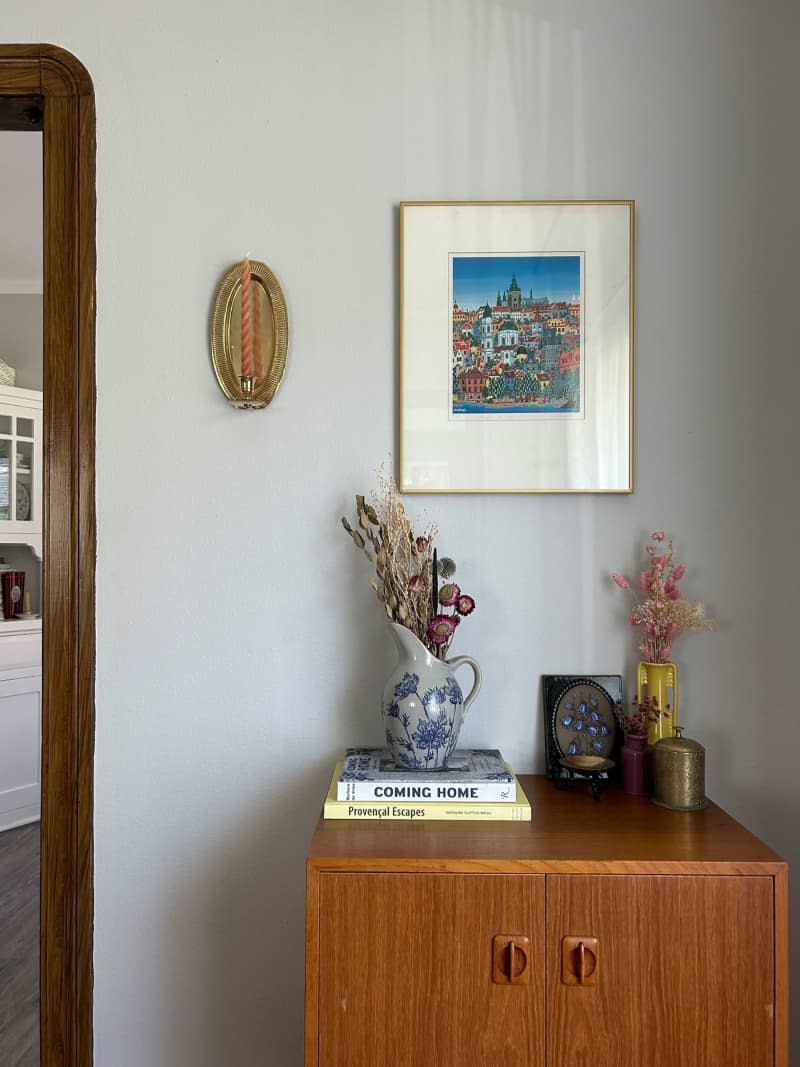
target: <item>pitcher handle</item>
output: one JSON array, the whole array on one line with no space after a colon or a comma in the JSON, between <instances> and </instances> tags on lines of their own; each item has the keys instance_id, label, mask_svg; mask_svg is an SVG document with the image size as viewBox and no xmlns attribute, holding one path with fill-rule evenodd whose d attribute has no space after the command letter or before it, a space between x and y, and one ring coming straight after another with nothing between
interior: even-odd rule
<instances>
[{"instance_id":1,"label":"pitcher handle","mask_svg":"<svg viewBox=\"0 0 800 1067\"><path fill-rule=\"evenodd\" d=\"M481 687L482 679L481 671L476 661L471 656L459 656L447 661L449 668L454 672L461 666L466 664L473 670L474 676L474 684L468 695L464 698L463 709L463 714L465 715L470 705L478 693Z\"/></svg>"}]
</instances>

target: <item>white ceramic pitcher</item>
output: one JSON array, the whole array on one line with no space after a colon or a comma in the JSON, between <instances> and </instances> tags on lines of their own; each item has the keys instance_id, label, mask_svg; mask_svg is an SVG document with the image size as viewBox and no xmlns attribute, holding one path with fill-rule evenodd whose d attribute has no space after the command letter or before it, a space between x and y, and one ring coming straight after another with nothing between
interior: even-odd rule
<instances>
[{"instance_id":1,"label":"white ceramic pitcher","mask_svg":"<svg viewBox=\"0 0 800 1067\"><path fill-rule=\"evenodd\" d=\"M481 687L481 671L475 660L468 656L459 656L449 660L441 660L435 657L407 627L390 621L389 625L399 653L398 663L387 681L382 698L382 710L387 744L395 764L413 769L436 769L444 767L456 746L464 716ZM474 684L465 698L453 672L466 663L474 671Z\"/></svg>"}]
</instances>

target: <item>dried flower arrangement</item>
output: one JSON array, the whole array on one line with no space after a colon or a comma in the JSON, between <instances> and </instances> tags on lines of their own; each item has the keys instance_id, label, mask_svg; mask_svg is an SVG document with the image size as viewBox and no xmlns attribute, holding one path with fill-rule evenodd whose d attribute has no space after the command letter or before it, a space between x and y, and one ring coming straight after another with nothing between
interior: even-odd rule
<instances>
[{"instance_id":1,"label":"dried flower arrangement","mask_svg":"<svg viewBox=\"0 0 800 1067\"><path fill-rule=\"evenodd\" d=\"M657 723L662 715L666 718L671 717L671 710L668 704L664 710L660 710L657 697L647 696L640 701L634 696L632 703L633 710L625 714L619 706L615 707L615 713L622 728L626 735L643 737L648 734L649 725Z\"/></svg>"},{"instance_id":2,"label":"dried flower arrangement","mask_svg":"<svg viewBox=\"0 0 800 1067\"><path fill-rule=\"evenodd\" d=\"M446 659L451 640L462 617L471 614L476 602L452 580L456 570L455 562L447 557L438 558L433 543L438 529L430 523L421 535L416 534L408 517L393 477L382 469L378 474L379 492L375 506L368 504L363 496L356 495L357 527L353 527L345 516L341 522L356 546L375 566L377 580L371 577L370 582L391 621L399 623L412 631L437 659ZM446 584L438 584L441 577Z\"/></svg>"},{"instance_id":3,"label":"dried flower arrangement","mask_svg":"<svg viewBox=\"0 0 800 1067\"><path fill-rule=\"evenodd\" d=\"M668 540L665 551L660 553L661 544L665 541L664 531L654 531L646 548L650 561L649 570L641 572L639 579L639 589L648 596L640 602L627 577L613 572L612 577L617 586L632 593L636 604L629 619L631 626L641 626L642 633L639 649L649 663L663 663L668 661L674 641L680 633L714 629L714 622L706 617L703 605L685 601L678 584L685 574L686 564L673 565L673 542Z\"/></svg>"}]
</instances>

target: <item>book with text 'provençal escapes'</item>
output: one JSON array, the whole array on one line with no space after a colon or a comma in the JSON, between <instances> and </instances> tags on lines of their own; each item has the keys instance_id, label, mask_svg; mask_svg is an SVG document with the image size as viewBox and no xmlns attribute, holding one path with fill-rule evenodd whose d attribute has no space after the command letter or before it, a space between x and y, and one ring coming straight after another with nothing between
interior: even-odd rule
<instances>
[{"instance_id":1,"label":"book with text 'proven\u00e7al escapes'","mask_svg":"<svg viewBox=\"0 0 800 1067\"><path fill-rule=\"evenodd\" d=\"M324 804L323 815L325 819L416 822L449 820L456 821L531 821L531 805L514 774L508 769L512 782L513 802L426 800L337 800L337 786L342 770L342 760L336 766Z\"/></svg>"},{"instance_id":2,"label":"book with text 'proven\u00e7al escapes'","mask_svg":"<svg viewBox=\"0 0 800 1067\"><path fill-rule=\"evenodd\" d=\"M445 769L411 769L394 764L388 749L348 748L345 753L337 786L336 800L386 800L440 802L445 801L478 801L496 803L514 803L516 798L513 774L498 750L472 749L456 750L451 756Z\"/></svg>"}]
</instances>

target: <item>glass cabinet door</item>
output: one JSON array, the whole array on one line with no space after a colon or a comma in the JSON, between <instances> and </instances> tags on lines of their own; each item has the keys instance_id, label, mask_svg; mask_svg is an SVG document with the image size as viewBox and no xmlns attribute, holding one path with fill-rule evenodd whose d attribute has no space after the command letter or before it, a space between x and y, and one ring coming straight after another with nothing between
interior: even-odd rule
<instances>
[{"instance_id":1,"label":"glass cabinet door","mask_svg":"<svg viewBox=\"0 0 800 1067\"><path fill-rule=\"evenodd\" d=\"M15 416L16 430L14 464L15 477L13 481L15 499L13 517L18 521L31 522L34 518L34 451L35 423L33 418L26 418Z\"/></svg>"},{"instance_id":2,"label":"glass cabinet door","mask_svg":"<svg viewBox=\"0 0 800 1067\"><path fill-rule=\"evenodd\" d=\"M31 523L37 518L36 491L38 471L36 471L36 437L40 424L38 418L6 413L0 415L0 522Z\"/></svg>"},{"instance_id":3,"label":"glass cabinet door","mask_svg":"<svg viewBox=\"0 0 800 1067\"><path fill-rule=\"evenodd\" d=\"M13 441L8 438L0 438L0 521L8 521L11 517L11 472L10 467ZM0 421L12 421L6 416L0 416Z\"/></svg>"}]
</instances>

